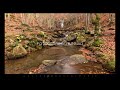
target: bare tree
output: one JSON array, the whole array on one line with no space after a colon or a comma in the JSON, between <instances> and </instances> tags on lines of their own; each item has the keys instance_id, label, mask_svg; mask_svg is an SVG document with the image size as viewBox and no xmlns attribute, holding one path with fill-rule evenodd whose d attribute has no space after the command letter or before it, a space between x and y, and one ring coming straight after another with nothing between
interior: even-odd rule
<instances>
[{"instance_id":1,"label":"bare tree","mask_svg":"<svg viewBox=\"0 0 120 90\"><path fill-rule=\"evenodd\" d=\"M85 24L86 28L86 31L90 31L89 30L90 18L90 14L86 13L85 15L86 17L86 21L85 19L86 26Z\"/></svg>"}]
</instances>

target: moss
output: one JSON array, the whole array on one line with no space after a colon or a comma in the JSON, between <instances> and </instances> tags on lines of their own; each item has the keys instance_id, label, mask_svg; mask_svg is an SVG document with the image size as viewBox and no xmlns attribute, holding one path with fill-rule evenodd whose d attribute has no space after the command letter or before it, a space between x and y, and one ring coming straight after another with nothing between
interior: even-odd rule
<instances>
[{"instance_id":1,"label":"moss","mask_svg":"<svg viewBox=\"0 0 120 90\"><path fill-rule=\"evenodd\" d=\"M102 40L97 38L98 39L95 39L92 45L96 47L101 47L99 46L104 43L103 42Z\"/></svg>"},{"instance_id":2,"label":"moss","mask_svg":"<svg viewBox=\"0 0 120 90\"><path fill-rule=\"evenodd\" d=\"M78 34L77 37L77 41L80 42L85 42L86 40L86 39L85 35L81 34Z\"/></svg>"},{"instance_id":3,"label":"moss","mask_svg":"<svg viewBox=\"0 0 120 90\"><path fill-rule=\"evenodd\" d=\"M106 55L102 55L100 58L100 59L105 60L107 59Z\"/></svg>"},{"instance_id":4,"label":"moss","mask_svg":"<svg viewBox=\"0 0 120 90\"><path fill-rule=\"evenodd\" d=\"M42 49L42 46L38 46L37 44L36 49L40 50L38 49Z\"/></svg>"},{"instance_id":5,"label":"moss","mask_svg":"<svg viewBox=\"0 0 120 90\"><path fill-rule=\"evenodd\" d=\"M33 34L29 34L34 38L36 37L36 35L32 33Z\"/></svg>"},{"instance_id":6,"label":"moss","mask_svg":"<svg viewBox=\"0 0 120 90\"><path fill-rule=\"evenodd\" d=\"M41 33L40 31L38 35L37 33L37 37L41 37L39 38L44 37L46 36L44 32L42 30Z\"/></svg>"},{"instance_id":7,"label":"moss","mask_svg":"<svg viewBox=\"0 0 120 90\"><path fill-rule=\"evenodd\" d=\"M31 48L35 48L37 43L36 41L29 41L28 46L33 47Z\"/></svg>"},{"instance_id":8,"label":"moss","mask_svg":"<svg viewBox=\"0 0 120 90\"><path fill-rule=\"evenodd\" d=\"M30 27L28 24L22 23L21 26L28 27Z\"/></svg>"},{"instance_id":9,"label":"moss","mask_svg":"<svg viewBox=\"0 0 120 90\"><path fill-rule=\"evenodd\" d=\"M115 60L113 59L114 60L106 61L108 62L104 65L104 69L105 67L108 71L115 72Z\"/></svg>"},{"instance_id":10,"label":"moss","mask_svg":"<svg viewBox=\"0 0 120 90\"><path fill-rule=\"evenodd\" d=\"M100 48L98 47L96 47L96 51L100 51Z\"/></svg>"},{"instance_id":11,"label":"moss","mask_svg":"<svg viewBox=\"0 0 120 90\"><path fill-rule=\"evenodd\" d=\"M102 58L104 57L104 54L103 54L100 52L96 54L97 57Z\"/></svg>"},{"instance_id":12,"label":"moss","mask_svg":"<svg viewBox=\"0 0 120 90\"><path fill-rule=\"evenodd\" d=\"M96 20L92 19L92 24L96 26L99 25L98 20L94 19Z\"/></svg>"},{"instance_id":13,"label":"moss","mask_svg":"<svg viewBox=\"0 0 120 90\"><path fill-rule=\"evenodd\" d=\"M27 45L33 48L40 49L42 48L42 41L38 40L36 39L38 38L32 38Z\"/></svg>"},{"instance_id":14,"label":"moss","mask_svg":"<svg viewBox=\"0 0 120 90\"><path fill-rule=\"evenodd\" d=\"M25 35L23 34L19 35L17 35L15 36L15 40L14 44L16 44L22 42L22 40L26 40L27 39Z\"/></svg>"},{"instance_id":15,"label":"moss","mask_svg":"<svg viewBox=\"0 0 120 90\"><path fill-rule=\"evenodd\" d=\"M106 54L101 54L101 56L99 58L100 62L102 63L104 68L108 71L113 72L115 72L115 56L111 56Z\"/></svg>"}]
</instances>

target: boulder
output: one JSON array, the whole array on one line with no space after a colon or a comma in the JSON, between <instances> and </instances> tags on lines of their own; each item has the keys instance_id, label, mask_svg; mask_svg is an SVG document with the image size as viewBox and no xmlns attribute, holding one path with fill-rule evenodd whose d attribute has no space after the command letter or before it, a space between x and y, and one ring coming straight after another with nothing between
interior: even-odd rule
<instances>
[{"instance_id":1,"label":"boulder","mask_svg":"<svg viewBox=\"0 0 120 90\"><path fill-rule=\"evenodd\" d=\"M42 64L47 66L51 66L56 64L57 61L55 60L45 60L41 62L43 63Z\"/></svg>"},{"instance_id":2,"label":"boulder","mask_svg":"<svg viewBox=\"0 0 120 90\"><path fill-rule=\"evenodd\" d=\"M12 49L14 50L12 52L7 54L7 58L10 59L15 59L23 57L27 55L27 52L24 47L20 44L17 44L19 45Z\"/></svg>"},{"instance_id":3,"label":"boulder","mask_svg":"<svg viewBox=\"0 0 120 90\"><path fill-rule=\"evenodd\" d=\"M13 54L15 55L19 55L23 54L26 55L27 53L27 52L23 46L21 45L23 44L17 44L19 45L14 48L13 49Z\"/></svg>"},{"instance_id":4,"label":"boulder","mask_svg":"<svg viewBox=\"0 0 120 90\"><path fill-rule=\"evenodd\" d=\"M83 63L87 63L88 62L84 56L82 55L77 54L70 56L69 63L71 65L79 64L80 62L80 64Z\"/></svg>"}]
</instances>

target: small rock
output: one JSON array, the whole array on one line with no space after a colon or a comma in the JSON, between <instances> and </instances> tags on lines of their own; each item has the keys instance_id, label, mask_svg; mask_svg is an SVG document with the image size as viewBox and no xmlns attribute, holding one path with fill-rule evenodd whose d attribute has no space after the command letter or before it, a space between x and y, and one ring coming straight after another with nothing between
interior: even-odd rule
<instances>
[{"instance_id":1,"label":"small rock","mask_svg":"<svg viewBox=\"0 0 120 90\"><path fill-rule=\"evenodd\" d=\"M50 66L55 65L57 61L55 60L45 60L41 62L43 63L41 64L47 65L45 66Z\"/></svg>"}]
</instances>

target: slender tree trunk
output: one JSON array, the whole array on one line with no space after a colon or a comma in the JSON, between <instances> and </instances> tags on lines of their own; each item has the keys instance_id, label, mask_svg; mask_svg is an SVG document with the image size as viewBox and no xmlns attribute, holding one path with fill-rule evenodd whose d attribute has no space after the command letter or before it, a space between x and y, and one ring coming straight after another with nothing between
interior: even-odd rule
<instances>
[{"instance_id":1,"label":"slender tree trunk","mask_svg":"<svg viewBox=\"0 0 120 90\"><path fill-rule=\"evenodd\" d=\"M88 30L87 21L87 14L85 14L85 20L86 32Z\"/></svg>"},{"instance_id":2,"label":"slender tree trunk","mask_svg":"<svg viewBox=\"0 0 120 90\"><path fill-rule=\"evenodd\" d=\"M85 23L86 21L86 31L89 31L89 14L87 14L89 13L85 14L86 18Z\"/></svg>"}]
</instances>

